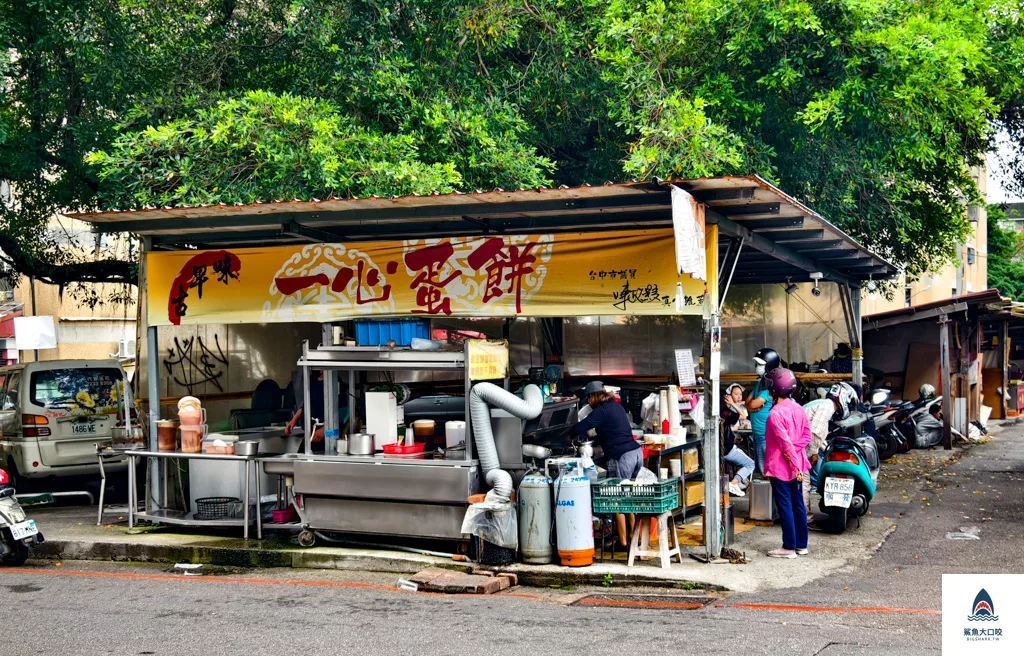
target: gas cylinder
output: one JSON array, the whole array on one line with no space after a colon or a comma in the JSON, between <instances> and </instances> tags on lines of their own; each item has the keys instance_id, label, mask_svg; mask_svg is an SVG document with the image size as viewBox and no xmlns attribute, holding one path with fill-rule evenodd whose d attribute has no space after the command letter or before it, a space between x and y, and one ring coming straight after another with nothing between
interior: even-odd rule
<instances>
[{"instance_id":1,"label":"gas cylinder","mask_svg":"<svg viewBox=\"0 0 1024 656\"><path fill-rule=\"evenodd\" d=\"M519 541L523 562L531 564L549 564L553 557L553 549L551 543L552 514L551 479L542 472L536 471L524 477L520 484L518 493L519 503Z\"/></svg>"},{"instance_id":2,"label":"gas cylinder","mask_svg":"<svg viewBox=\"0 0 1024 656\"><path fill-rule=\"evenodd\" d=\"M564 471L554 483L555 493L555 515L557 550L562 566L586 566L592 564L594 552L591 488L589 479L578 465L570 470Z\"/></svg>"}]
</instances>

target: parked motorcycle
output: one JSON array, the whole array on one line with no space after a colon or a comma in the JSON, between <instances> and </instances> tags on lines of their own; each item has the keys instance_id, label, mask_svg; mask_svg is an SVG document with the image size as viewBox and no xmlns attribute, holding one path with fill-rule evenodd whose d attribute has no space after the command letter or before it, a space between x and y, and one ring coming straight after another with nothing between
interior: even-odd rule
<instances>
[{"instance_id":1,"label":"parked motorcycle","mask_svg":"<svg viewBox=\"0 0 1024 656\"><path fill-rule=\"evenodd\" d=\"M822 527L829 533L842 533L846 528L848 517L851 513L858 518L866 513L875 494L879 469L878 451L874 438L866 435L856 438L851 437L853 430L867 422L868 415L857 413L837 423L836 427L828 437L818 481L818 492L821 497L818 509L829 516Z\"/></svg>"},{"instance_id":2,"label":"parked motorcycle","mask_svg":"<svg viewBox=\"0 0 1024 656\"><path fill-rule=\"evenodd\" d=\"M0 562L5 565L18 566L24 564L28 557L30 545L41 544L45 539L36 526L34 521L26 518L26 514L15 497L15 488L9 484L8 474L0 468Z\"/></svg>"}]
</instances>

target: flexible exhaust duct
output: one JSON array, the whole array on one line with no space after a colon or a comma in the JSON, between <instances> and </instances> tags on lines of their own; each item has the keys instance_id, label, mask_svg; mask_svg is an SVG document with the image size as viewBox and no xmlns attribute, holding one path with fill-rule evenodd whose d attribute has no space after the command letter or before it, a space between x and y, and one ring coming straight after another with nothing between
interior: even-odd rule
<instances>
[{"instance_id":1,"label":"flexible exhaust duct","mask_svg":"<svg viewBox=\"0 0 1024 656\"><path fill-rule=\"evenodd\" d=\"M511 475L500 468L499 460L492 430L489 404L504 410L521 419L531 419L539 415L543 407L543 399L540 389L535 385L527 385L523 391L523 399L491 383L477 383L470 392L470 410L474 437L477 448L479 460L487 482L497 494L506 499L510 498L513 488Z\"/></svg>"}]
</instances>

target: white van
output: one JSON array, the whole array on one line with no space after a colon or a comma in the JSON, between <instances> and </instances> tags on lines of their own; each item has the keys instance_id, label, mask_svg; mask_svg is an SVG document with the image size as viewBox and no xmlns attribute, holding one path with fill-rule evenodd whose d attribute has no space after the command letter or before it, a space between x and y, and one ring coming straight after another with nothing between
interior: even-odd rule
<instances>
[{"instance_id":1,"label":"white van","mask_svg":"<svg viewBox=\"0 0 1024 656\"><path fill-rule=\"evenodd\" d=\"M99 475L95 444L111 441L111 431L117 420L119 382L127 378L118 361L111 360L56 360L0 367L0 468L6 469L14 484L51 477ZM108 472L126 471L127 463L122 460L104 464Z\"/></svg>"}]
</instances>

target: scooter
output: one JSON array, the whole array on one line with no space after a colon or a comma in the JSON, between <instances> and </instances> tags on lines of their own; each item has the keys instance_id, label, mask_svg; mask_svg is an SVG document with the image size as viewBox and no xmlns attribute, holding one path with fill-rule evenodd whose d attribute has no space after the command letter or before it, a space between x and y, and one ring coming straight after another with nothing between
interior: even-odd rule
<instances>
[{"instance_id":1,"label":"scooter","mask_svg":"<svg viewBox=\"0 0 1024 656\"><path fill-rule=\"evenodd\" d=\"M15 488L9 484L8 474L0 468L0 562L5 565L19 566L25 563L29 554L29 546L44 542L44 537L36 526L34 520L27 519L24 511L15 497Z\"/></svg>"},{"instance_id":2,"label":"scooter","mask_svg":"<svg viewBox=\"0 0 1024 656\"><path fill-rule=\"evenodd\" d=\"M875 494L879 469L878 450L874 439L869 436L854 438L848 436L855 427L863 425L867 419L866 415L858 413L838 423L828 438L821 469L818 475L818 492L821 497L818 509L829 516L822 527L825 531L838 534L845 531L849 513L859 518L866 513Z\"/></svg>"}]
</instances>

